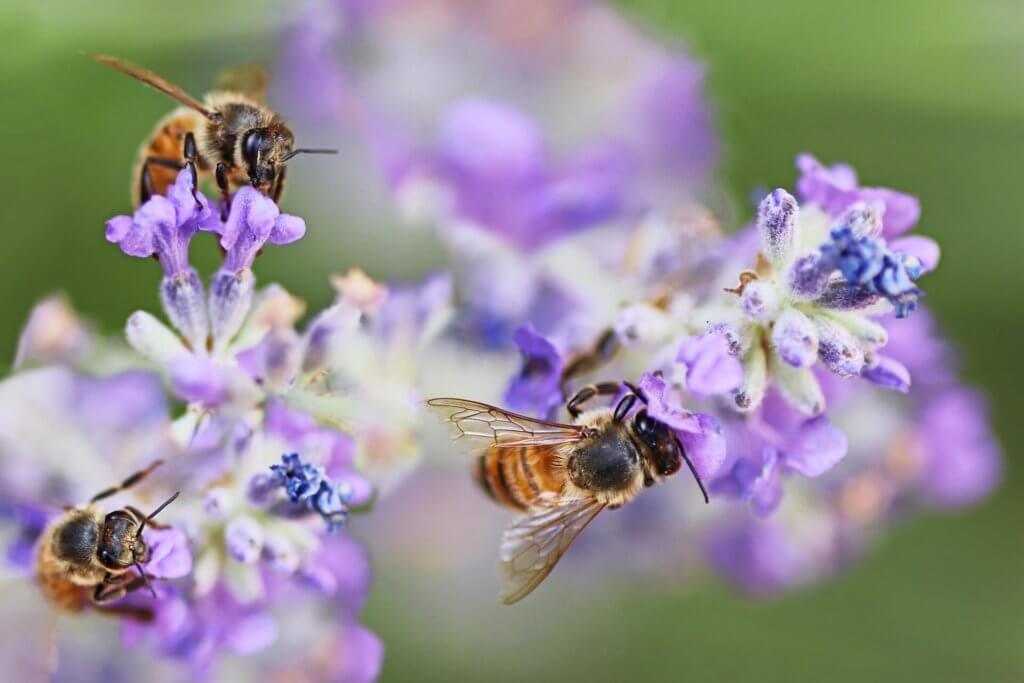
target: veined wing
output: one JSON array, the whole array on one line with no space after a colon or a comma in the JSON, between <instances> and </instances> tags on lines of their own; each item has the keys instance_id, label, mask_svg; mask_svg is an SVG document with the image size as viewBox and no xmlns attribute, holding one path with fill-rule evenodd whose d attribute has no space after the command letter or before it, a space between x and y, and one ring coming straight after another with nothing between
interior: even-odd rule
<instances>
[{"instance_id":1,"label":"veined wing","mask_svg":"<svg viewBox=\"0 0 1024 683\"><path fill-rule=\"evenodd\" d=\"M502 581L501 601L505 604L515 603L530 594L550 573L572 543L589 523L604 509L605 505L593 499L584 498L567 500L556 506L538 511L517 521L504 532L501 545L499 570Z\"/></svg>"},{"instance_id":2,"label":"veined wing","mask_svg":"<svg viewBox=\"0 0 1024 683\"><path fill-rule=\"evenodd\" d=\"M446 423L451 425L454 440L469 442L470 447L509 447L533 445L557 445L581 440L585 433L585 427L541 420L510 412L488 404L457 398L435 398L427 401L427 405Z\"/></svg>"}]
</instances>

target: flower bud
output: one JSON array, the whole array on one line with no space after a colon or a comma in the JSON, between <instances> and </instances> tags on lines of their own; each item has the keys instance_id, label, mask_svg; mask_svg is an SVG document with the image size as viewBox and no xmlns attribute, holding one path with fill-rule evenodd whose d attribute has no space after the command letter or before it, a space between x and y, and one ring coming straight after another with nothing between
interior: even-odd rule
<instances>
[{"instance_id":1,"label":"flower bud","mask_svg":"<svg viewBox=\"0 0 1024 683\"><path fill-rule=\"evenodd\" d=\"M219 346L223 346L238 333L252 304L254 285L254 276L248 268L236 271L219 270L212 279L209 301L209 316L215 343Z\"/></svg>"},{"instance_id":2,"label":"flower bud","mask_svg":"<svg viewBox=\"0 0 1024 683\"><path fill-rule=\"evenodd\" d=\"M743 360L744 379L741 385L732 392L733 402L736 409L741 412L749 412L757 408L763 399L767 381L767 359L764 350L760 344L755 344L748 351Z\"/></svg>"},{"instance_id":3,"label":"flower bud","mask_svg":"<svg viewBox=\"0 0 1024 683\"><path fill-rule=\"evenodd\" d=\"M781 270L792 258L797 245L795 224L798 216L799 208L795 198L783 189L777 189L767 195L761 202L758 209L757 225L761 236L762 252L772 265Z\"/></svg>"},{"instance_id":4,"label":"flower bud","mask_svg":"<svg viewBox=\"0 0 1024 683\"><path fill-rule=\"evenodd\" d=\"M818 349L818 336L814 323L805 315L798 310L791 308L784 311L775 321L772 331L772 342L775 352L784 362L793 367L800 368L808 367L814 363Z\"/></svg>"},{"instance_id":5,"label":"flower bud","mask_svg":"<svg viewBox=\"0 0 1024 683\"><path fill-rule=\"evenodd\" d=\"M159 320L149 313L144 311L137 311L130 316L126 324L126 338L128 342L138 353L157 364L164 364L181 355L189 355L188 351L178 336Z\"/></svg>"},{"instance_id":6,"label":"flower bud","mask_svg":"<svg viewBox=\"0 0 1024 683\"><path fill-rule=\"evenodd\" d=\"M911 385L911 379L909 371L905 366L894 359L884 356L874 355L861 373L863 377L874 384L883 388L904 393L909 392Z\"/></svg>"},{"instance_id":7,"label":"flower bud","mask_svg":"<svg viewBox=\"0 0 1024 683\"><path fill-rule=\"evenodd\" d=\"M808 367L794 367L782 362L772 368L777 387L782 396L794 409L807 416L816 416L824 412L826 403L822 390L812 370Z\"/></svg>"},{"instance_id":8,"label":"flower bud","mask_svg":"<svg viewBox=\"0 0 1024 683\"><path fill-rule=\"evenodd\" d=\"M863 352L854 336L846 329L832 320L816 315L813 320L817 328L819 339L818 357L829 370L842 377L853 377L859 375L864 365L864 357Z\"/></svg>"},{"instance_id":9,"label":"flower bud","mask_svg":"<svg viewBox=\"0 0 1024 683\"><path fill-rule=\"evenodd\" d=\"M170 322L188 342L192 350L205 350L208 333L208 321L204 303L204 292L202 284L195 270L190 269L163 278L160 289L160 296L162 304Z\"/></svg>"},{"instance_id":10,"label":"flower bud","mask_svg":"<svg viewBox=\"0 0 1024 683\"><path fill-rule=\"evenodd\" d=\"M231 520L225 529L225 541L228 553L235 560L244 564L253 564L260 558L264 540L263 530L259 523L253 518L248 516L239 516Z\"/></svg>"},{"instance_id":11,"label":"flower bud","mask_svg":"<svg viewBox=\"0 0 1024 683\"><path fill-rule=\"evenodd\" d=\"M788 276L788 284L791 296L795 299L802 301L809 301L819 298L825 292L831 274L835 269L832 263L818 254L811 254L798 258L790 268Z\"/></svg>"},{"instance_id":12,"label":"flower bud","mask_svg":"<svg viewBox=\"0 0 1024 683\"><path fill-rule=\"evenodd\" d=\"M746 284L743 290L740 301L742 309L747 316L759 322L768 322L777 314L780 302L779 295L774 285L766 282L753 281Z\"/></svg>"}]
</instances>

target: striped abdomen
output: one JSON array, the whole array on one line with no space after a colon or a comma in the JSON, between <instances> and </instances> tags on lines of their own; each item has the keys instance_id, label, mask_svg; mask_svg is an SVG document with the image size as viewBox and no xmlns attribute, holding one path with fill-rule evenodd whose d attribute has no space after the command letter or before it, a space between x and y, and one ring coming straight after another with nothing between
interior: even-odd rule
<instances>
[{"instance_id":1,"label":"striped abdomen","mask_svg":"<svg viewBox=\"0 0 1024 683\"><path fill-rule=\"evenodd\" d=\"M479 456L474 467L474 477L483 489L498 502L515 509L524 510L532 507L543 494L559 495L563 491L565 479L564 459L555 448L547 446L509 446L505 447L492 447Z\"/></svg>"},{"instance_id":2,"label":"striped abdomen","mask_svg":"<svg viewBox=\"0 0 1024 683\"><path fill-rule=\"evenodd\" d=\"M165 195L168 188L175 182L178 172L184 165L184 147L185 135L190 132L197 134L197 127L206 120L202 115L186 107L179 107L159 121L149 139L140 148L132 179L131 193L133 205L137 207L142 202L142 168L147 159L161 160L147 164L154 194ZM198 164L199 170L205 170L209 167L201 156ZM178 164L176 169L172 164Z\"/></svg>"}]
</instances>

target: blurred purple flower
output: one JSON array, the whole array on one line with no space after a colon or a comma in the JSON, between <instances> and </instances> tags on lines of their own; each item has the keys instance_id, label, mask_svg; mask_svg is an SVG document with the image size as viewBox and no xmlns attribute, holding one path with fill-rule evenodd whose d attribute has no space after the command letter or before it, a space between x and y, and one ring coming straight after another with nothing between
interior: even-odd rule
<instances>
[{"instance_id":1,"label":"blurred purple flower","mask_svg":"<svg viewBox=\"0 0 1024 683\"><path fill-rule=\"evenodd\" d=\"M908 231L916 225L920 215L920 206L916 197L887 188L859 187L856 173L852 167L841 163L827 168L809 154L802 154L797 157L796 165L802 176L797 182L797 188L801 201L820 205L829 215L837 216L859 201L866 204L879 203L884 207L882 234L888 239Z\"/></svg>"},{"instance_id":2,"label":"blurred purple flower","mask_svg":"<svg viewBox=\"0 0 1024 683\"><path fill-rule=\"evenodd\" d=\"M505 402L511 409L523 411L542 417L551 417L564 400L561 388L561 378L563 366L562 354L551 340L537 332L530 324L516 329L514 340L522 355L521 368L516 376L512 379L505 393Z\"/></svg>"},{"instance_id":3,"label":"blurred purple flower","mask_svg":"<svg viewBox=\"0 0 1024 683\"><path fill-rule=\"evenodd\" d=\"M698 396L708 396L725 394L733 390L743 381L743 371L740 362L731 351L729 341L723 333L711 331L698 336L689 338L679 348L677 360L686 366L686 389Z\"/></svg>"}]
</instances>

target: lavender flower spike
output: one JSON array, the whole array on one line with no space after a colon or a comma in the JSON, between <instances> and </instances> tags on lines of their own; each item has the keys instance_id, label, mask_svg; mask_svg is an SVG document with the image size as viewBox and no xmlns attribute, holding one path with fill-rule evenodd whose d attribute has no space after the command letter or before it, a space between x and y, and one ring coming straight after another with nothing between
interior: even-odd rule
<instances>
[{"instance_id":1,"label":"lavender flower spike","mask_svg":"<svg viewBox=\"0 0 1024 683\"><path fill-rule=\"evenodd\" d=\"M214 339L221 346L238 332L252 303L254 280L250 269L260 249L267 243L281 245L298 241L305 233L305 223L301 218L281 213L274 201L252 188L244 187L237 192L232 201L230 213L225 223L210 223L202 227L220 234L220 244L226 251L224 262L212 279L209 306L209 314Z\"/></svg>"},{"instance_id":2,"label":"lavender flower spike","mask_svg":"<svg viewBox=\"0 0 1024 683\"><path fill-rule=\"evenodd\" d=\"M208 333L207 317L203 300L203 288L198 276L188 263L188 247L193 236L211 217L211 210L205 198L201 194L197 202L190 174L183 170L169 189L166 197L158 195L152 197L137 209L132 216L117 216L107 221L106 236L108 241L118 244L125 254L142 258L156 256L163 267L165 275L160 287L160 297L168 318L195 350L203 347Z\"/></svg>"}]
</instances>

